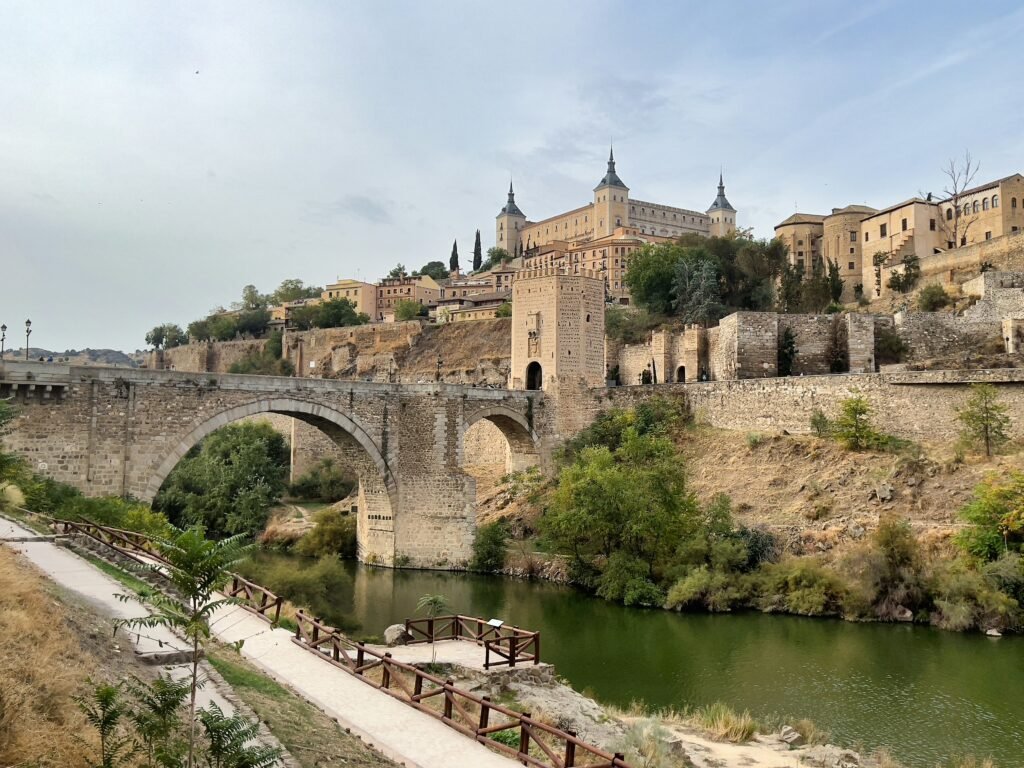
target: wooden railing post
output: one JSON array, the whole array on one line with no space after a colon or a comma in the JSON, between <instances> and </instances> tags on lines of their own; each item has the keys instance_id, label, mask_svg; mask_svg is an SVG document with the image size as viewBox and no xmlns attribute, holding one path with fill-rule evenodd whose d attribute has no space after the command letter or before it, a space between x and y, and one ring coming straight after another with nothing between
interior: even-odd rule
<instances>
[{"instance_id":1,"label":"wooden railing post","mask_svg":"<svg viewBox=\"0 0 1024 768\"><path fill-rule=\"evenodd\" d=\"M575 764L575 754L576 746L575 742L567 738L565 747L564 764L564 768L574 768ZM574 730L567 730L568 735L574 738L578 735Z\"/></svg>"},{"instance_id":2,"label":"wooden railing post","mask_svg":"<svg viewBox=\"0 0 1024 768\"><path fill-rule=\"evenodd\" d=\"M531 713L525 712L521 714L520 723L521 727L520 736L519 752L524 755L529 755L530 738L525 721L526 719L531 717ZM525 760L520 761L525 765L529 763Z\"/></svg>"},{"instance_id":3,"label":"wooden railing post","mask_svg":"<svg viewBox=\"0 0 1024 768\"><path fill-rule=\"evenodd\" d=\"M518 650L518 636L515 634L509 638L509 661L510 667L516 667L516 658Z\"/></svg>"},{"instance_id":4,"label":"wooden railing post","mask_svg":"<svg viewBox=\"0 0 1024 768\"><path fill-rule=\"evenodd\" d=\"M451 688L453 684L453 680L449 678L445 680L444 687L444 710L443 715L444 719L450 720L452 717L452 697Z\"/></svg>"},{"instance_id":5,"label":"wooden railing post","mask_svg":"<svg viewBox=\"0 0 1024 768\"><path fill-rule=\"evenodd\" d=\"M489 711L490 709L489 704L491 700L489 696L483 696L480 711L480 716L479 720L478 733L488 727L489 717Z\"/></svg>"},{"instance_id":6,"label":"wooden railing post","mask_svg":"<svg viewBox=\"0 0 1024 768\"><path fill-rule=\"evenodd\" d=\"M382 666L382 688L388 689L390 685L391 670L390 669L390 662L393 655L389 652L384 654L385 660Z\"/></svg>"},{"instance_id":7,"label":"wooden railing post","mask_svg":"<svg viewBox=\"0 0 1024 768\"><path fill-rule=\"evenodd\" d=\"M361 668L362 668L364 664L365 653L365 649L362 643L357 644L357 649L356 664L357 668L356 673L362 676L363 672Z\"/></svg>"},{"instance_id":8,"label":"wooden railing post","mask_svg":"<svg viewBox=\"0 0 1024 768\"><path fill-rule=\"evenodd\" d=\"M434 618L428 618L428 642L433 643L434 641Z\"/></svg>"},{"instance_id":9,"label":"wooden railing post","mask_svg":"<svg viewBox=\"0 0 1024 768\"><path fill-rule=\"evenodd\" d=\"M534 652L534 663L535 665L540 663L540 655L541 657L540 648L540 643L541 637L539 632L534 634L533 638Z\"/></svg>"},{"instance_id":10,"label":"wooden railing post","mask_svg":"<svg viewBox=\"0 0 1024 768\"><path fill-rule=\"evenodd\" d=\"M417 673L415 676L414 686L414 690L413 697L418 697L422 694L423 682L423 676Z\"/></svg>"}]
</instances>

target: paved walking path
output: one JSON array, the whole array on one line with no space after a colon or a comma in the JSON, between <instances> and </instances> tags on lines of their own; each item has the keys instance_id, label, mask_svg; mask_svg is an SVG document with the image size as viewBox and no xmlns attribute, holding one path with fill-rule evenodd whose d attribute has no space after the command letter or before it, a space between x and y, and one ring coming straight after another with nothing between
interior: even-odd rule
<instances>
[{"instance_id":1,"label":"paved walking path","mask_svg":"<svg viewBox=\"0 0 1024 768\"><path fill-rule=\"evenodd\" d=\"M272 677L287 684L387 756L412 768L511 768L519 763L494 753L436 720L374 689L291 642L291 633L282 629L271 629L266 622L239 606L229 606L216 613L211 624L212 632L225 643L244 641L240 652ZM139 617L142 607L133 603L122 603L115 598L124 588L78 556L50 542L32 541L6 544L20 551L58 583L100 604L109 612L124 618ZM0 540L33 536L33 532L0 518ZM143 638L141 647L151 648L154 643ZM154 638L163 639L160 634L146 631Z\"/></svg>"}]
</instances>

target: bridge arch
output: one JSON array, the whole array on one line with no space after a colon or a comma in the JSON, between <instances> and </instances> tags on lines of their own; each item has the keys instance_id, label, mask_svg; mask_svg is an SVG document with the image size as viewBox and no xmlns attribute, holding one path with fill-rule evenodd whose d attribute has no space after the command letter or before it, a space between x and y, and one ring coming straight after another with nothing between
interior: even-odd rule
<instances>
[{"instance_id":1,"label":"bridge arch","mask_svg":"<svg viewBox=\"0 0 1024 768\"><path fill-rule=\"evenodd\" d=\"M397 489L397 484L380 450L363 428L345 414L327 406L289 397L276 397L263 399L229 408L196 424L187 434L183 436L150 475L141 498L145 501L151 502L170 473L193 446L217 429L244 418L265 413L274 413L293 417L320 429L337 443L354 442L361 447L377 469L389 497L393 497Z\"/></svg>"},{"instance_id":2,"label":"bridge arch","mask_svg":"<svg viewBox=\"0 0 1024 768\"><path fill-rule=\"evenodd\" d=\"M504 472L519 471L540 463L539 437L525 416L512 408L495 403L476 410L466 416L461 438L462 463L467 469L474 464L496 464L495 430L507 441L507 453L504 457ZM490 425L489 434L473 427L485 421ZM490 455L473 455L477 452Z\"/></svg>"}]
</instances>

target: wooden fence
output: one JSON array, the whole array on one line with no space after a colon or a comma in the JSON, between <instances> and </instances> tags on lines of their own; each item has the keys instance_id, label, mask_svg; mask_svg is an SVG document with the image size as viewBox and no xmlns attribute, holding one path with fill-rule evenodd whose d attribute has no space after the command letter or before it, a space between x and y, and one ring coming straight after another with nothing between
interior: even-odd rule
<instances>
[{"instance_id":1,"label":"wooden fence","mask_svg":"<svg viewBox=\"0 0 1024 768\"><path fill-rule=\"evenodd\" d=\"M540 633L505 625L496 626L481 618L458 615L429 618L405 619L406 633L412 638L409 643L430 643L440 640L468 640L485 647L485 669L495 666L514 666L518 663L529 663L538 664L540 660ZM496 660L491 662L492 654Z\"/></svg>"},{"instance_id":2,"label":"wooden fence","mask_svg":"<svg viewBox=\"0 0 1024 768\"><path fill-rule=\"evenodd\" d=\"M69 535L82 535L107 547L166 578L165 568L172 566L150 539L144 534L101 525L87 521L73 521L52 519L51 523L56 531ZM226 596L238 599L240 606L276 625L279 619L284 599L264 587L232 573L230 583L225 592Z\"/></svg>"},{"instance_id":3,"label":"wooden fence","mask_svg":"<svg viewBox=\"0 0 1024 768\"><path fill-rule=\"evenodd\" d=\"M517 712L492 701L486 696L477 696L454 686L452 680L440 678L416 667L396 660L387 652L381 653L348 639L338 630L299 610L296 615L297 627L293 642L378 689L430 716L478 742L519 760L522 764L539 768L631 768L621 753L612 754L579 739L575 733L562 730L531 717L530 713ZM466 617L442 617L440 625L433 624L431 636L441 639L453 639L447 620L454 618L483 621ZM504 731L518 736L518 744L513 746L494 737Z\"/></svg>"}]
</instances>

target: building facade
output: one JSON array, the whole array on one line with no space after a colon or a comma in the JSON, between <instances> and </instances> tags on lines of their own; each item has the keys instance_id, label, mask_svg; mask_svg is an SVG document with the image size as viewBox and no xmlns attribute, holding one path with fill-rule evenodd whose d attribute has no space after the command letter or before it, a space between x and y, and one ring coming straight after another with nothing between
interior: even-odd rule
<instances>
[{"instance_id":1,"label":"building facade","mask_svg":"<svg viewBox=\"0 0 1024 768\"><path fill-rule=\"evenodd\" d=\"M427 308L435 306L440 297L440 286L430 276L421 275L416 277L406 276L394 278L384 278L376 285L376 312L372 316L378 321L393 321L395 306L401 301L413 301Z\"/></svg>"},{"instance_id":2,"label":"building facade","mask_svg":"<svg viewBox=\"0 0 1024 768\"><path fill-rule=\"evenodd\" d=\"M646 243L663 242L691 233L703 236L723 236L736 230L737 212L726 197L724 181L720 174L717 196L705 212L632 199L629 189L617 174L614 154L610 152L605 175L594 189L592 201L583 206L537 222L530 222L515 201L514 191L510 183L507 202L496 217L495 242L512 255L523 254L525 269L556 265L568 271L593 271L602 275L611 298L622 303L629 303L629 297L622 280L629 254Z\"/></svg>"},{"instance_id":3,"label":"building facade","mask_svg":"<svg viewBox=\"0 0 1024 768\"><path fill-rule=\"evenodd\" d=\"M326 286L321 298L325 301L334 300L343 298L347 299L354 305L357 312L364 313L373 319L376 315L377 287L373 284L351 279L343 279Z\"/></svg>"}]
</instances>

